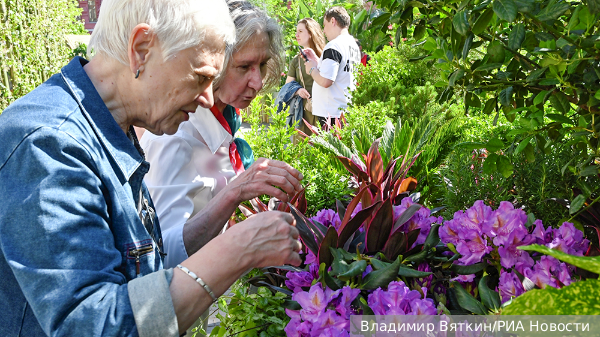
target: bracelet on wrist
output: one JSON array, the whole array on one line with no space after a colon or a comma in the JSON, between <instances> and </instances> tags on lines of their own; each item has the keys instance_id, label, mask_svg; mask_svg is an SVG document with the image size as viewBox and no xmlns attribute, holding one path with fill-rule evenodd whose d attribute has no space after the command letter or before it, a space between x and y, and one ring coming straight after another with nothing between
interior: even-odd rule
<instances>
[{"instance_id":1,"label":"bracelet on wrist","mask_svg":"<svg viewBox=\"0 0 600 337\"><path fill-rule=\"evenodd\" d=\"M316 67L311 67L311 68L308 73L310 76L312 72L315 68Z\"/></svg>"},{"instance_id":2,"label":"bracelet on wrist","mask_svg":"<svg viewBox=\"0 0 600 337\"><path fill-rule=\"evenodd\" d=\"M187 268L179 264L178 263L177 267L189 276L194 279L197 283L201 285L204 290L208 292L208 293L211 297L214 303L217 301L217 298L213 292L205 282L193 272L191 271Z\"/></svg>"}]
</instances>

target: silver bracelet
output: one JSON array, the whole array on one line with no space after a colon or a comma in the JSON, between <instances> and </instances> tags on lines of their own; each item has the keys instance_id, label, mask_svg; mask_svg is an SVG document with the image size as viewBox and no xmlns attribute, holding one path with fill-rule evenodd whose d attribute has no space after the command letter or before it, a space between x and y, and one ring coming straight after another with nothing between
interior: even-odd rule
<instances>
[{"instance_id":1,"label":"silver bracelet","mask_svg":"<svg viewBox=\"0 0 600 337\"><path fill-rule=\"evenodd\" d=\"M308 73L310 76L312 72L315 68L316 67L311 67L311 68Z\"/></svg>"},{"instance_id":2,"label":"silver bracelet","mask_svg":"<svg viewBox=\"0 0 600 337\"><path fill-rule=\"evenodd\" d=\"M192 278L206 290L213 300L213 302L217 302L217 298L213 292L205 282L193 272L191 271L187 268L179 264L176 266Z\"/></svg>"}]
</instances>

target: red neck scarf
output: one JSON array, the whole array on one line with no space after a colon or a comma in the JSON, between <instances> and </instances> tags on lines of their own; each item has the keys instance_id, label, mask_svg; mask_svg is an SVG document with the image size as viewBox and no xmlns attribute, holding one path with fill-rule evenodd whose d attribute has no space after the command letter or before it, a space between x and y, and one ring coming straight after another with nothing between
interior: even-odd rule
<instances>
[{"instance_id":1,"label":"red neck scarf","mask_svg":"<svg viewBox=\"0 0 600 337\"><path fill-rule=\"evenodd\" d=\"M245 171L242 161L237 149L236 142L232 141L229 147L229 158L235 173L238 175ZM227 121L221 112L217 108L214 104L210 109L214 116L228 133L233 136L231 129ZM236 107L236 112L239 116L239 111Z\"/></svg>"}]
</instances>

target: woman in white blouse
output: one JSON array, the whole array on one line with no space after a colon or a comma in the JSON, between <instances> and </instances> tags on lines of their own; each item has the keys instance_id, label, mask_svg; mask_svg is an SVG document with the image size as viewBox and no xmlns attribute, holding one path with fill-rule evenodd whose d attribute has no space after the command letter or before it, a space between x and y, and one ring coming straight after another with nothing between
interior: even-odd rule
<instances>
[{"instance_id":1,"label":"woman in white blouse","mask_svg":"<svg viewBox=\"0 0 600 337\"><path fill-rule=\"evenodd\" d=\"M195 113L190 113L188 121L182 123L174 135L157 136L147 131L143 135L140 142L151 165L145 180L155 204L161 227L166 251L165 268L173 267L199 249L219 233L240 202L265 194L287 201L287 195L273 185L295 189L290 182L302 178L299 172L283 162L260 159L250 166L253 160L249 146L243 141L235 141L235 132L241 123L238 109L246 108L262 88L278 83L281 70L283 49L280 29L273 19L246 1L228 0L228 4L236 29L236 44L227 48L222 72L213 84L214 106L210 109L198 107ZM200 218L203 225L184 225L192 217Z\"/></svg>"}]
</instances>

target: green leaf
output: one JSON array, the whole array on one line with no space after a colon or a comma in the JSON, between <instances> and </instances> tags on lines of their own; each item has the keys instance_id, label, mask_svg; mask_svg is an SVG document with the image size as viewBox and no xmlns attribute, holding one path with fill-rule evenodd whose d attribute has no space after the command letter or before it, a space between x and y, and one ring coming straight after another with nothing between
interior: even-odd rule
<instances>
[{"instance_id":1,"label":"green leaf","mask_svg":"<svg viewBox=\"0 0 600 337\"><path fill-rule=\"evenodd\" d=\"M503 63L505 58L505 50L503 45L498 41L493 41L488 45L487 50L487 54L489 58L488 61L490 63Z\"/></svg>"},{"instance_id":2,"label":"green leaf","mask_svg":"<svg viewBox=\"0 0 600 337\"><path fill-rule=\"evenodd\" d=\"M555 91L549 98L551 105L557 110L563 114L567 114L570 110L571 108L570 103L567 98L565 94L559 91Z\"/></svg>"},{"instance_id":3,"label":"green leaf","mask_svg":"<svg viewBox=\"0 0 600 337\"><path fill-rule=\"evenodd\" d=\"M486 174L491 174L497 171L497 164L496 164L498 157L498 155L494 153L490 153L484 161L483 166L483 172Z\"/></svg>"},{"instance_id":4,"label":"green leaf","mask_svg":"<svg viewBox=\"0 0 600 337\"><path fill-rule=\"evenodd\" d=\"M460 275L469 275L477 273L483 270L487 267L487 263L483 262L465 266L455 264L451 265L450 270Z\"/></svg>"},{"instance_id":5,"label":"green leaf","mask_svg":"<svg viewBox=\"0 0 600 337\"><path fill-rule=\"evenodd\" d=\"M546 72L547 67L543 67L543 68L532 71L528 77L527 75L527 82L532 82L536 80ZM537 103L536 104L534 99L534 105L540 104L538 103L540 102ZM546 93L548 92L544 90L543 92L547 92ZM537 100L537 95L536 98Z\"/></svg>"},{"instance_id":6,"label":"green leaf","mask_svg":"<svg viewBox=\"0 0 600 337\"><path fill-rule=\"evenodd\" d=\"M502 309L502 315L600 315L600 303L597 298L600 298L600 280L596 279L589 279L584 281L575 282L568 286L560 289L549 287L531 290L511 301L511 304Z\"/></svg>"},{"instance_id":7,"label":"green leaf","mask_svg":"<svg viewBox=\"0 0 600 337\"><path fill-rule=\"evenodd\" d=\"M364 279L360 289L370 290L379 288L380 287L385 287L392 281L396 279L398 274L400 263L400 258L394 260L396 261L385 268L373 271L367 275Z\"/></svg>"},{"instance_id":8,"label":"green leaf","mask_svg":"<svg viewBox=\"0 0 600 337\"><path fill-rule=\"evenodd\" d=\"M516 18L517 12L517 8L514 0L494 0L493 4L493 8L495 13L501 19L509 22L513 22Z\"/></svg>"},{"instance_id":9,"label":"green leaf","mask_svg":"<svg viewBox=\"0 0 600 337\"><path fill-rule=\"evenodd\" d=\"M481 107L481 102L478 96L477 95L470 92L467 92L465 93L464 104L469 107L474 107L478 108Z\"/></svg>"},{"instance_id":10,"label":"green leaf","mask_svg":"<svg viewBox=\"0 0 600 337\"><path fill-rule=\"evenodd\" d=\"M367 266L367 261L365 260L359 260L350 264L348 271L337 276L339 279L346 280L363 273L365 270Z\"/></svg>"},{"instance_id":11,"label":"green leaf","mask_svg":"<svg viewBox=\"0 0 600 337\"><path fill-rule=\"evenodd\" d=\"M522 141L520 143L515 150L515 154L522 152L529 143L533 136L529 136Z\"/></svg>"},{"instance_id":12,"label":"green leaf","mask_svg":"<svg viewBox=\"0 0 600 337\"><path fill-rule=\"evenodd\" d=\"M534 147L533 146L531 143L528 143L523 152L525 155L527 161L531 163L535 161Z\"/></svg>"},{"instance_id":13,"label":"green leaf","mask_svg":"<svg viewBox=\"0 0 600 337\"><path fill-rule=\"evenodd\" d=\"M493 17L494 13L494 12L492 8L488 8L483 12L475 22L472 29L473 34L478 35L484 32L485 30L489 25Z\"/></svg>"},{"instance_id":14,"label":"green leaf","mask_svg":"<svg viewBox=\"0 0 600 337\"><path fill-rule=\"evenodd\" d=\"M588 176L597 175L598 173L598 166L594 165L590 165L582 169L580 173L581 176Z\"/></svg>"},{"instance_id":15,"label":"green leaf","mask_svg":"<svg viewBox=\"0 0 600 337\"><path fill-rule=\"evenodd\" d=\"M488 63L490 64L485 64L476 68L475 71L487 71L500 68L504 64L500 63Z\"/></svg>"},{"instance_id":16,"label":"green leaf","mask_svg":"<svg viewBox=\"0 0 600 337\"><path fill-rule=\"evenodd\" d=\"M463 149L470 150L481 149L486 147L486 145L485 143L477 142L463 142L458 144L457 143L456 147L465 148Z\"/></svg>"},{"instance_id":17,"label":"green leaf","mask_svg":"<svg viewBox=\"0 0 600 337\"><path fill-rule=\"evenodd\" d=\"M496 100L495 98L491 98L487 100L483 109L483 113L489 116L496 106Z\"/></svg>"},{"instance_id":18,"label":"green leaf","mask_svg":"<svg viewBox=\"0 0 600 337\"><path fill-rule=\"evenodd\" d=\"M477 301L474 297L463 288L459 282L454 281L449 285L454 290L458 303L462 308L471 312L478 315L485 315L487 311L481 302Z\"/></svg>"},{"instance_id":19,"label":"green leaf","mask_svg":"<svg viewBox=\"0 0 600 337\"><path fill-rule=\"evenodd\" d=\"M486 149L491 152L495 152L505 147L504 143L501 140L497 138L492 138L494 139L489 140L486 145Z\"/></svg>"},{"instance_id":20,"label":"green leaf","mask_svg":"<svg viewBox=\"0 0 600 337\"><path fill-rule=\"evenodd\" d=\"M408 267L401 263L399 269L398 274L399 276L410 277L425 277L432 274L432 272L425 272L416 270L412 268Z\"/></svg>"},{"instance_id":21,"label":"green leaf","mask_svg":"<svg viewBox=\"0 0 600 337\"><path fill-rule=\"evenodd\" d=\"M600 0L588 0L587 2L590 14L596 14L600 13Z\"/></svg>"},{"instance_id":22,"label":"green leaf","mask_svg":"<svg viewBox=\"0 0 600 337\"><path fill-rule=\"evenodd\" d=\"M515 4L517 8L518 12L526 13L530 12L534 10L535 1L533 0L515 0Z\"/></svg>"},{"instance_id":23,"label":"green leaf","mask_svg":"<svg viewBox=\"0 0 600 337\"><path fill-rule=\"evenodd\" d=\"M465 71L462 69L458 69L450 76L449 81L449 86L451 87L455 86L455 82L461 79L465 76Z\"/></svg>"},{"instance_id":24,"label":"green leaf","mask_svg":"<svg viewBox=\"0 0 600 337\"><path fill-rule=\"evenodd\" d=\"M545 246L534 244L535 245L521 246L516 248L526 251L533 251L548 255L553 257L559 260L570 264L576 267L589 271L593 273L600 274L600 256L588 257L590 256L578 256L567 254L561 251L554 249L549 248Z\"/></svg>"},{"instance_id":25,"label":"green leaf","mask_svg":"<svg viewBox=\"0 0 600 337\"><path fill-rule=\"evenodd\" d=\"M463 59L466 60L468 56L468 54L471 49L473 42L474 35L471 32L466 39L463 47L462 56Z\"/></svg>"},{"instance_id":26,"label":"green leaf","mask_svg":"<svg viewBox=\"0 0 600 337\"><path fill-rule=\"evenodd\" d=\"M572 215L578 212L584 204L586 200L586 197L582 194L580 194L572 200L569 210L569 214Z\"/></svg>"},{"instance_id":27,"label":"green leaf","mask_svg":"<svg viewBox=\"0 0 600 337\"><path fill-rule=\"evenodd\" d=\"M565 116L558 114L547 114L546 117L556 122L574 125L574 121L569 118Z\"/></svg>"},{"instance_id":28,"label":"green leaf","mask_svg":"<svg viewBox=\"0 0 600 337\"><path fill-rule=\"evenodd\" d=\"M563 14L570 8L569 4L565 2L553 3L551 1L551 4L540 11L537 15L537 20L543 21L554 20L558 18Z\"/></svg>"},{"instance_id":29,"label":"green leaf","mask_svg":"<svg viewBox=\"0 0 600 337\"><path fill-rule=\"evenodd\" d=\"M373 19L372 24L373 27L376 27L384 24L387 23L387 22L391 15L390 14L390 13L385 12L381 14L377 17L378 18Z\"/></svg>"},{"instance_id":30,"label":"green leaf","mask_svg":"<svg viewBox=\"0 0 600 337\"><path fill-rule=\"evenodd\" d=\"M485 274L484 275L479 282L478 288L480 296L484 305L488 308L492 310L496 310L500 308L500 298L499 293L489 288L487 284L488 276L489 275Z\"/></svg>"},{"instance_id":31,"label":"green leaf","mask_svg":"<svg viewBox=\"0 0 600 337\"><path fill-rule=\"evenodd\" d=\"M509 178L513 173L514 169L513 165L507 157L502 155L503 156L499 156L497 162L496 160L498 170L505 178Z\"/></svg>"},{"instance_id":32,"label":"green leaf","mask_svg":"<svg viewBox=\"0 0 600 337\"><path fill-rule=\"evenodd\" d=\"M507 107L511 105L512 98L513 92L513 88L514 87L510 86L501 91L499 95L499 100L500 104Z\"/></svg>"},{"instance_id":33,"label":"green leaf","mask_svg":"<svg viewBox=\"0 0 600 337\"><path fill-rule=\"evenodd\" d=\"M455 15L453 19L453 25L455 30L460 34L464 36L466 36L469 30L469 25L466 11L461 11L456 14Z\"/></svg>"},{"instance_id":34,"label":"green leaf","mask_svg":"<svg viewBox=\"0 0 600 337\"><path fill-rule=\"evenodd\" d=\"M425 25L421 22L422 23L417 24L414 29L413 36L414 40L417 41L421 40L425 35L426 31L426 29Z\"/></svg>"},{"instance_id":35,"label":"green leaf","mask_svg":"<svg viewBox=\"0 0 600 337\"><path fill-rule=\"evenodd\" d=\"M538 105L542 103L544 103L547 98L547 95L549 91L545 90L544 90L539 93L538 93L534 99L533 103L534 105Z\"/></svg>"},{"instance_id":36,"label":"green leaf","mask_svg":"<svg viewBox=\"0 0 600 337\"><path fill-rule=\"evenodd\" d=\"M520 23L515 25L509 35L508 46L511 49L516 51L519 50L525 38L525 28L524 24Z\"/></svg>"}]
</instances>

